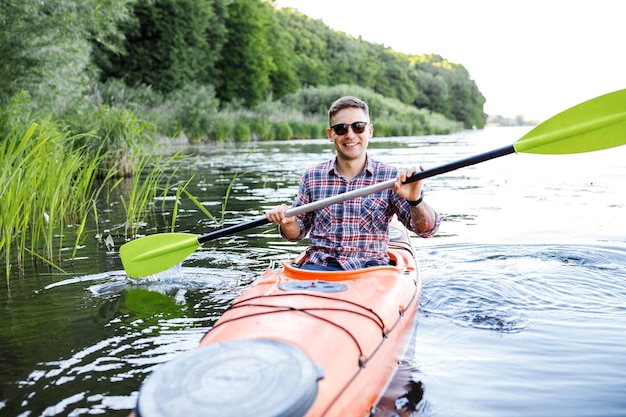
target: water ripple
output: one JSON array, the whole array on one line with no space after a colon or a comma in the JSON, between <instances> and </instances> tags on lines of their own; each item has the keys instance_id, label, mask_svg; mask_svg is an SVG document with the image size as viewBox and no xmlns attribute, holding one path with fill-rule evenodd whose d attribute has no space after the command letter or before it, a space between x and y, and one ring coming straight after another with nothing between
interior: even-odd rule
<instances>
[{"instance_id":1,"label":"water ripple","mask_svg":"<svg viewBox=\"0 0 626 417\"><path fill-rule=\"evenodd\" d=\"M421 305L422 314L443 317L457 325L506 333L519 333L531 326L536 318L551 312L572 316L583 314L610 315L626 310L626 282L625 278L626 252L623 248L606 246L558 245L455 245L431 249L424 260L422 271L425 281Z\"/></svg>"}]
</instances>

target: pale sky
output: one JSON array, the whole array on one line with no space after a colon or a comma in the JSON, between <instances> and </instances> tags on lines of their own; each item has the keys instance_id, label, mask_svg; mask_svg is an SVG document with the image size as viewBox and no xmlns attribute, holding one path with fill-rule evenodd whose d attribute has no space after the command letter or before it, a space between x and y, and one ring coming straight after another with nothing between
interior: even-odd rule
<instances>
[{"instance_id":1,"label":"pale sky","mask_svg":"<svg viewBox=\"0 0 626 417\"><path fill-rule=\"evenodd\" d=\"M465 67L486 99L485 113L512 117L523 114L526 119L542 121L583 101L614 91L626 88L626 4L620 0L384 0L276 0L277 7L292 7L315 19L320 19L331 28L373 43L382 44L397 51L417 55L434 53Z\"/></svg>"}]
</instances>

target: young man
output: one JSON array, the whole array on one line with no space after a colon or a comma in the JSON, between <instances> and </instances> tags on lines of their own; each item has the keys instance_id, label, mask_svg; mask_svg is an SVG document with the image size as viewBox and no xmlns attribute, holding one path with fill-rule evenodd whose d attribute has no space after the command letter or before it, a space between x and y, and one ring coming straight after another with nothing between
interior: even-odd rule
<instances>
[{"instance_id":1,"label":"young man","mask_svg":"<svg viewBox=\"0 0 626 417\"><path fill-rule=\"evenodd\" d=\"M283 204L266 213L267 219L279 225L280 235L291 241L299 241L309 234L311 243L302 269L326 270L349 270L388 264L389 260L387 252L389 223L394 214L408 229L425 238L435 235L441 221L439 214L424 201L421 181L406 184L402 183L415 172L415 168L401 170L374 160L367 153L368 140L373 136L374 127L370 122L368 105L357 97L347 96L335 101L329 109L329 126L326 130L329 139L334 145L337 154L333 159L310 168L305 172L300 182L298 195L292 207L295 207L391 179L397 178L394 188L350 200L296 216L284 216L289 207Z\"/></svg>"}]
</instances>

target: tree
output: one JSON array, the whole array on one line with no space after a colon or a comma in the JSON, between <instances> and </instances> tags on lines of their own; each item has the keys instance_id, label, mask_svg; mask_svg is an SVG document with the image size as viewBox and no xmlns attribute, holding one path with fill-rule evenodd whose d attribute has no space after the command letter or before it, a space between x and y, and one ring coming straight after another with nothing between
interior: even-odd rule
<instances>
[{"instance_id":1,"label":"tree","mask_svg":"<svg viewBox=\"0 0 626 417\"><path fill-rule=\"evenodd\" d=\"M105 2L97 0L60 0L51 2L35 0L2 0L0 4L0 100L4 101L17 91L26 90L33 98L33 102L41 106L61 112L73 105L86 94L94 69L90 59L92 44L98 44L104 50L114 50L123 36L117 25L130 18L129 5L127 0L113 0Z\"/></svg>"},{"instance_id":2,"label":"tree","mask_svg":"<svg viewBox=\"0 0 626 417\"><path fill-rule=\"evenodd\" d=\"M30 30L27 23L30 16L36 11L36 5L34 1L13 2L4 1L0 3L0 98L5 101L23 86L24 77L35 73L38 69L38 60L36 55L28 53L37 42L37 38L34 31ZM50 29L46 27L47 22L43 18L40 23L42 32Z\"/></svg>"},{"instance_id":3,"label":"tree","mask_svg":"<svg viewBox=\"0 0 626 417\"><path fill-rule=\"evenodd\" d=\"M486 116L482 111L485 100L478 90L475 83L471 80L465 68L459 65L450 77L451 118L455 120L463 121L466 128L476 127L481 128L485 126Z\"/></svg>"},{"instance_id":4,"label":"tree","mask_svg":"<svg viewBox=\"0 0 626 417\"><path fill-rule=\"evenodd\" d=\"M270 74L278 70L271 58L270 49L266 39L266 28L271 24L270 15L273 9L268 5L258 0L234 0L228 7L228 18L226 23L227 33L227 39L218 65L221 75L216 91L219 99L224 102L242 101L247 107L254 107L268 96L270 89Z\"/></svg>"},{"instance_id":5,"label":"tree","mask_svg":"<svg viewBox=\"0 0 626 417\"><path fill-rule=\"evenodd\" d=\"M279 27L285 32L289 33L294 41L293 47L289 52L289 59L294 62L297 79L301 87L321 85L328 85L330 81L332 69L327 63L327 45L325 34L330 30L319 20L314 20L291 9L282 9L277 12Z\"/></svg>"},{"instance_id":6,"label":"tree","mask_svg":"<svg viewBox=\"0 0 626 417\"><path fill-rule=\"evenodd\" d=\"M413 103L418 108L425 108L451 118L451 113L450 90L445 78L437 71L431 71L431 68L425 68L418 66L415 70L414 78L418 93Z\"/></svg>"},{"instance_id":7,"label":"tree","mask_svg":"<svg viewBox=\"0 0 626 417\"><path fill-rule=\"evenodd\" d=\"M272 95L274 99L279 99L290 93L295 92L300 86L296 71L296 64L294 59L292 59L296 41L292 35L281 27L278 13L270 13L271 23L267 28L265 37L269 48L270 56L274 65L272 70L269 75Z\"/></svg>"},{"instance_id":8,"label":"tree","mask_svg":"<svg viewBox=\"0 0 626 417\"><path fill-rule=\"evenodd\" d=\"M409 76L410 64L406 56L399 54L387 49L380 52L378 61L382 68L381 72L377 78L374 87L375 91L385 96L395 98L407 104L412 104L418 94L417 89Z\"/></svg>"},{"instance_id":9,"label":"tree","mask_svg":"<svg viewBox=\"0 0 626 417\"><path fill-rule=\"evenodd\" d=\"M139 83L151 86L157 90L166 93L179 89L192 82L209 83L216 77L215 64L219 59L225 36L225 29L223 21L224 0L163 0L159 1L139 0L133 8L135 20L124 26L126 37L123 54L103 54L97 61L103 72L103 81L109 78L120 78L130 85Z\"/></svg>"}]
</instances>

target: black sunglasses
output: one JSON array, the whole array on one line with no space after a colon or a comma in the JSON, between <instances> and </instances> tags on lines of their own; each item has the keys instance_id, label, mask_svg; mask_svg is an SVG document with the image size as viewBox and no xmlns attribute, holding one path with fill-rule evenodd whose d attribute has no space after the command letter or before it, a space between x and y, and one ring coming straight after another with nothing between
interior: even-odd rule
<instances>
[{"instance_id":1,"label":"black sunglasses","mask_svg":"<svg viewBox=\"0 0 626 417\"><path fill-rule=\"evenodd\" d=\"M334 131L338 135L344 135L348 133L349 126L351 127L354 133L359 134L364 133L365 129L368 124L367 122L355 122L351 124L342 123L331 126L330 129Z\"/></svg>"}]
</instances>

